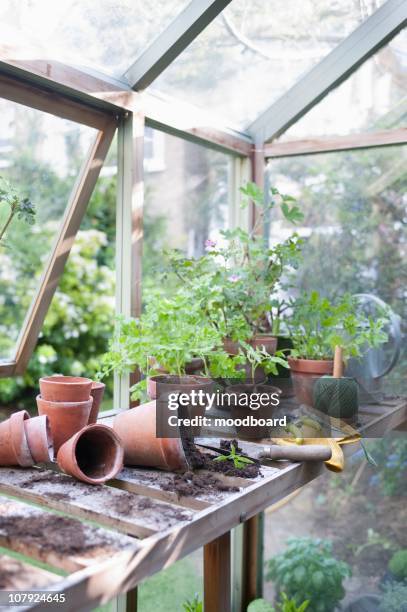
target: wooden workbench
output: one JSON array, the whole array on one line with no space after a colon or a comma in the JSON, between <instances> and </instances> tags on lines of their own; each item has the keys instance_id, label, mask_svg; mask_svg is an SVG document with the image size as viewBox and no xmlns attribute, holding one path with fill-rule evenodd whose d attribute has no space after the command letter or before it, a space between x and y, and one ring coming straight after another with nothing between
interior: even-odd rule
<instances>
[{"instance_id":1,"label":"wooden workbench","mask_svg":"<svg viewBox=\"0 0 407 612\"><path fill-rule=\"evenodd\" d=\"M228 612L230 605L230 531L243 522L248 534L255 536L256 526L252 519L266 508L315 478L326 468L320 464L296 464L284 462L268 462L262 466L262 476L254 480L223 477L228 484L238 486L239 492L204 492L194 497L178 497L174 492L163 490L162 485L169 477L167 473L151 469L125 468L114 481L99 487L86 485L54 470L0 468L0 545L13 553L0 555L0 588L6 590L44 589L65 593L66 604L32 605L25 609L70 610L77 612L94 608L101 603L106 603L117 595L129 592L127 609L136 610L136 600L133 589L138 583L197 549L204 547L204 582L205 612ZM386 404L361 407L362 436L379 437L404 423L407 417L407 400L388 400ZM19 555L44 563L48 568L34 567ZM346 455L359 448L358 444L345 447ZM246 553L246 561L254 551L250 541ZM253 566L246 571L253 573Z\"/></svg>"}]
</instances>

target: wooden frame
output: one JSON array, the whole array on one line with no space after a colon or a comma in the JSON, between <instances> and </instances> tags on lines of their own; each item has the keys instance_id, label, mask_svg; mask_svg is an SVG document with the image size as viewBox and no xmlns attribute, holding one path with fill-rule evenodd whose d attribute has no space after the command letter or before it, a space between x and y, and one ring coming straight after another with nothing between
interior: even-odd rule
<instances>
[{"instance_id":1,"label":"wooden frame","mask_svg":"<svg viewBox=\"0 0 407 612\"><path fill-rule=\"evenodd\" d=\"M343 136L324 138L317 138L283 142L273 142L264 146L264 155L265 159L293 156L315 154L319 153L373 148L389 146L407 143L407 128L394 129L377 132L358 134L351 134Z\"/></svg>"},{"instance_id":2,"label":"wooden frame","mask_svg":"<svg viewBox=\"0 0 407 612\"><path fill-rule=\"evenodd\" d=\"M119 115L125 112L143 112L147 124L166 132L233 155L244 156L250 155L253 140L247 133L224 126L220 120L208 112L181 101L149 91L141 94L134 92L126 81L106 76L91 70L84 71L54 61L26 59L23 52L18 49L0 45L0 73L6 74L32 85L44 88L49 92L55 92L66 98L78 101L90 109L107 111L111 114Z\"/></svg>"},{"instance_id":3,"label":"wooden frame","mask_svg":"<svg viewBox=\"0 0 407 612\"><path fill-rule=\"evenodd\" d=\"M179 15L174 18L169 25L149 46L128 69L124 75L134 90L142 90L152 83L215 18L232 0L192 0Z\"/></svg>"},{"instance_id":4,"label":"wooden frame","mask_svg":"<svg viewBox=\"0 0 407 612\"><path fill-rule=\"evenodd\" d=\"M269 141L279 136L321 100L327 93L346 79L366 60L396 35L405 25L407 21L407 8L404 0L388 0L385 4L378 9L310 71L254 121L247 129L254 139Z\"/></svg>"}]
</instances>

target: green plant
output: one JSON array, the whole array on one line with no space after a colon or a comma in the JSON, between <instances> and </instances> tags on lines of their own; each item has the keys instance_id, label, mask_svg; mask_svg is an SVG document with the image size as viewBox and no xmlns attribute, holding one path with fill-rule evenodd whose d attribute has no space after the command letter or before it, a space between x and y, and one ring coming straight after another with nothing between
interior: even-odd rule
<instances>
[{"instance_id":1,"label":"green plant","mask_svg":"<svg viewBox=\"0 0 407 612\"><path fill-rule=\"evenodd\" d=\"M2 227L0 229L0 243L4 239L6 232L14 218L14 217L30 225L34 224L35 220L35 208L31 201L27 198L22 198L13 186L7 181L4 178L0 177L0 205L6 205L8 208L6 213L1 218Z\"/></svg>"},{"instance_id":2,"label":"green plant","mask_svg":"<svg viewBox=\"0 0 407 612\"><path fill-rule=\"evenodd\" d=\"M255 463L254 461L238 453L233 443L230 446L230 451L228 455L219 455L212 460L216 462L228 461L232 461L235 468L239 469L243 469L246 465Z\"/></svg>"},{"instance_id":3,"label":"green plant","mask_svg":"<svg viewBox=\"0 0 407 612\"><path fill-rule=\"evenodd\" d=\"M209 361L222 341L219 334L203 317L199 305L193 303L187 293L179 291L171 298L155 297L147 303L144 313L137 319L118 317L114 336L110 343L108 352L102 357L99 379L114 371L120 374L133 371L136 365L145 376L150 376L164 372L170 375L185 376L187 363L196 357L201 358L204 364L203 371L209 373ZM132 398L141 399L144 395L147 381L143 380L132 387Z\"/></svg>"},{"instance_id":4,"label":"green plant","mask_svg":"<svg viewBox=\"0 0 407 612\"><path fill-rule=\"evenodd\" d=\"M385 588L385 592L380 603L379 608L379 612L407 612L407 585L395 582L396 583L388 583Z\"/></svg>"},{"instance_id":5,"label":"green plant","mask_svg":"<svg viewBox=\"0 0 407 612\"><path fill-rule=\"evenodd\" d=\"M279 603L277 603L275 609L270 603L263 599L257 599L250 603L247 609L247 612L304 612L308 609L309 603L308 601L304 601L299 607L293 599L289 599L284 592L281 595L281 599Z\"/></svg>"},{"instance_id":6,"label":"green plant","mask_svg":"<svg viewBox=\"0 0 407 612\"><path fill-rule=\"evenodd\" d=\"M261 367L266 374L271 374L278 375L277 365L285 368L289 368L287 360L285 357L284 351L277 351L271 356L264 347L257 347L255 348L243 341L241 341L241 345L243 346L246 359L250 366L252 380L254 380L257 368Z\"/></svg>"},{"instance_id":7,"label":"green plant","mask_svg":"<svg viewBox=\"0 0 407 612\"><path fill-rule=\"evenodd\" d=\"M188 600L184 603L183 604L183 608L185 612L203 612L203 602L202 602L197 594L196 593L194 597L192 600Z\"/></svg>"},{"instance_id":8,"label":"green plant","mask_svg":"<svg viewBox=\"0 0 407 612\"><path fill-rule=\"evenodd\" d=\"M287 323L289 328L294 347L290 354L294 357L308 359L331 359L335 346L342 346L344 359L360 356L364 348L378 346L387 340L387 334L382 330L387 320L384 315L376 320L360 312L356 298L348 294L344 295L334 303L327 298L322 296L315 290L310 293L299 296L292 304L293 312Z\"/></svg>"},{"instance_id":9,"label":"green plant","mask_svg":"<svg viewBox=\"0 0 407 612\"><path fill-rule=\"evenodd\" d=\"M280 591L284 591L298 606L302 602L309 601L310 608L314 612L331 612L344 596L343 580L351 574L350 569L347 564L334 558L332 554L332 546L330 542L318 539L306 538L293 538L288 540L287 550L268 561L268 568L267 579L274 581Z\"/></svg>"},{"instance_id":10,"label":"green plant","mask_svg":"<svg viewBox=\"0 0 407 612\"><path fill-rule=\"evenodd\" d=\"M393 554L392 558L390 559L388 567L390 571L397 579L402 581L407 579L407 549L402 549Z\"/></svg>"},{"instance_id":11,"label":"green plant","mask_svg":"<svg viewBox=\"0 0 407 612\"><path fill-rule=\"evenodd\" d=\"M193 300L201 305L202 310L210 323L221 333L222 337L228 337L236 341L245 341L259 333L270 333L273 327L271 314L277 298L272 298L279 290L284 271L298 263L301 240L295 234L283 242L270 247L259 231L266 217L278 204L287 219L293 224L303 217L293 198L279 193L274 187L266 194L253 182L240 189L244 197L243 208L253 201L257 211L256 223L250 232L239 227L221 232L221 239L217 242L210 240L206 241L207 254L198 259L186 258L178 252L167 252L171 274L175 274L182 286L188 287Z\"/></svg>"}]
</instances>

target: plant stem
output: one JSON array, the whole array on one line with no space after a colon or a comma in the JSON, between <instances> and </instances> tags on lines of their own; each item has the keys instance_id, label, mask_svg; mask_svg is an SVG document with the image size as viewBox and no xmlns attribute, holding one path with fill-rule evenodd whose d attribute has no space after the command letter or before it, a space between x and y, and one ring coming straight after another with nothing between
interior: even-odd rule
<instances>
[{"instance_id":1,"label":"plant stem","mask_svg":"<svg viewBox=\"0 0 407 612\"><path fill-rule=\"evenodd\" d=\"M8 218L3 228L0 233L0 241L1 241L3 237L13 218L15 214L15 210L12 209Z\"/></svg>"}]
</instances>

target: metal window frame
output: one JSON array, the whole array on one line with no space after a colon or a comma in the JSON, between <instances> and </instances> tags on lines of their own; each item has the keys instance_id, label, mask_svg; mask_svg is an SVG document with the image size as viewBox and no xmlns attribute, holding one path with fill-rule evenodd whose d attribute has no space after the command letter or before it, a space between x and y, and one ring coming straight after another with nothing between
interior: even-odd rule
<instances>
[{"instance_id":1,"label":"metal window frame","mask_svg":"<svg viewBox=\"0 0 407 612\"><path fill-rule=\"evenodd\" d=\"M253 138L266 142L278 137L327 95L326 94L345 80L361 65L371 56L394 37L407 24L407 5L405 0L388 0L385 4L377 10L290 89L248 126L247 130Z\"/></svg>"},{"instance_id":2,"label":"metal window frame","mask_svg":"<svg viewBox=\"0 0 407 612\"><path fill-rule=\"evenodd\" d=\"M232 0L192 0L185 8L169 25L147 48L128 69L123 76L127 79L131 87L135 90L143 90L153 82L182 52L215 18Z\"/></svg>"}]
</instances>

